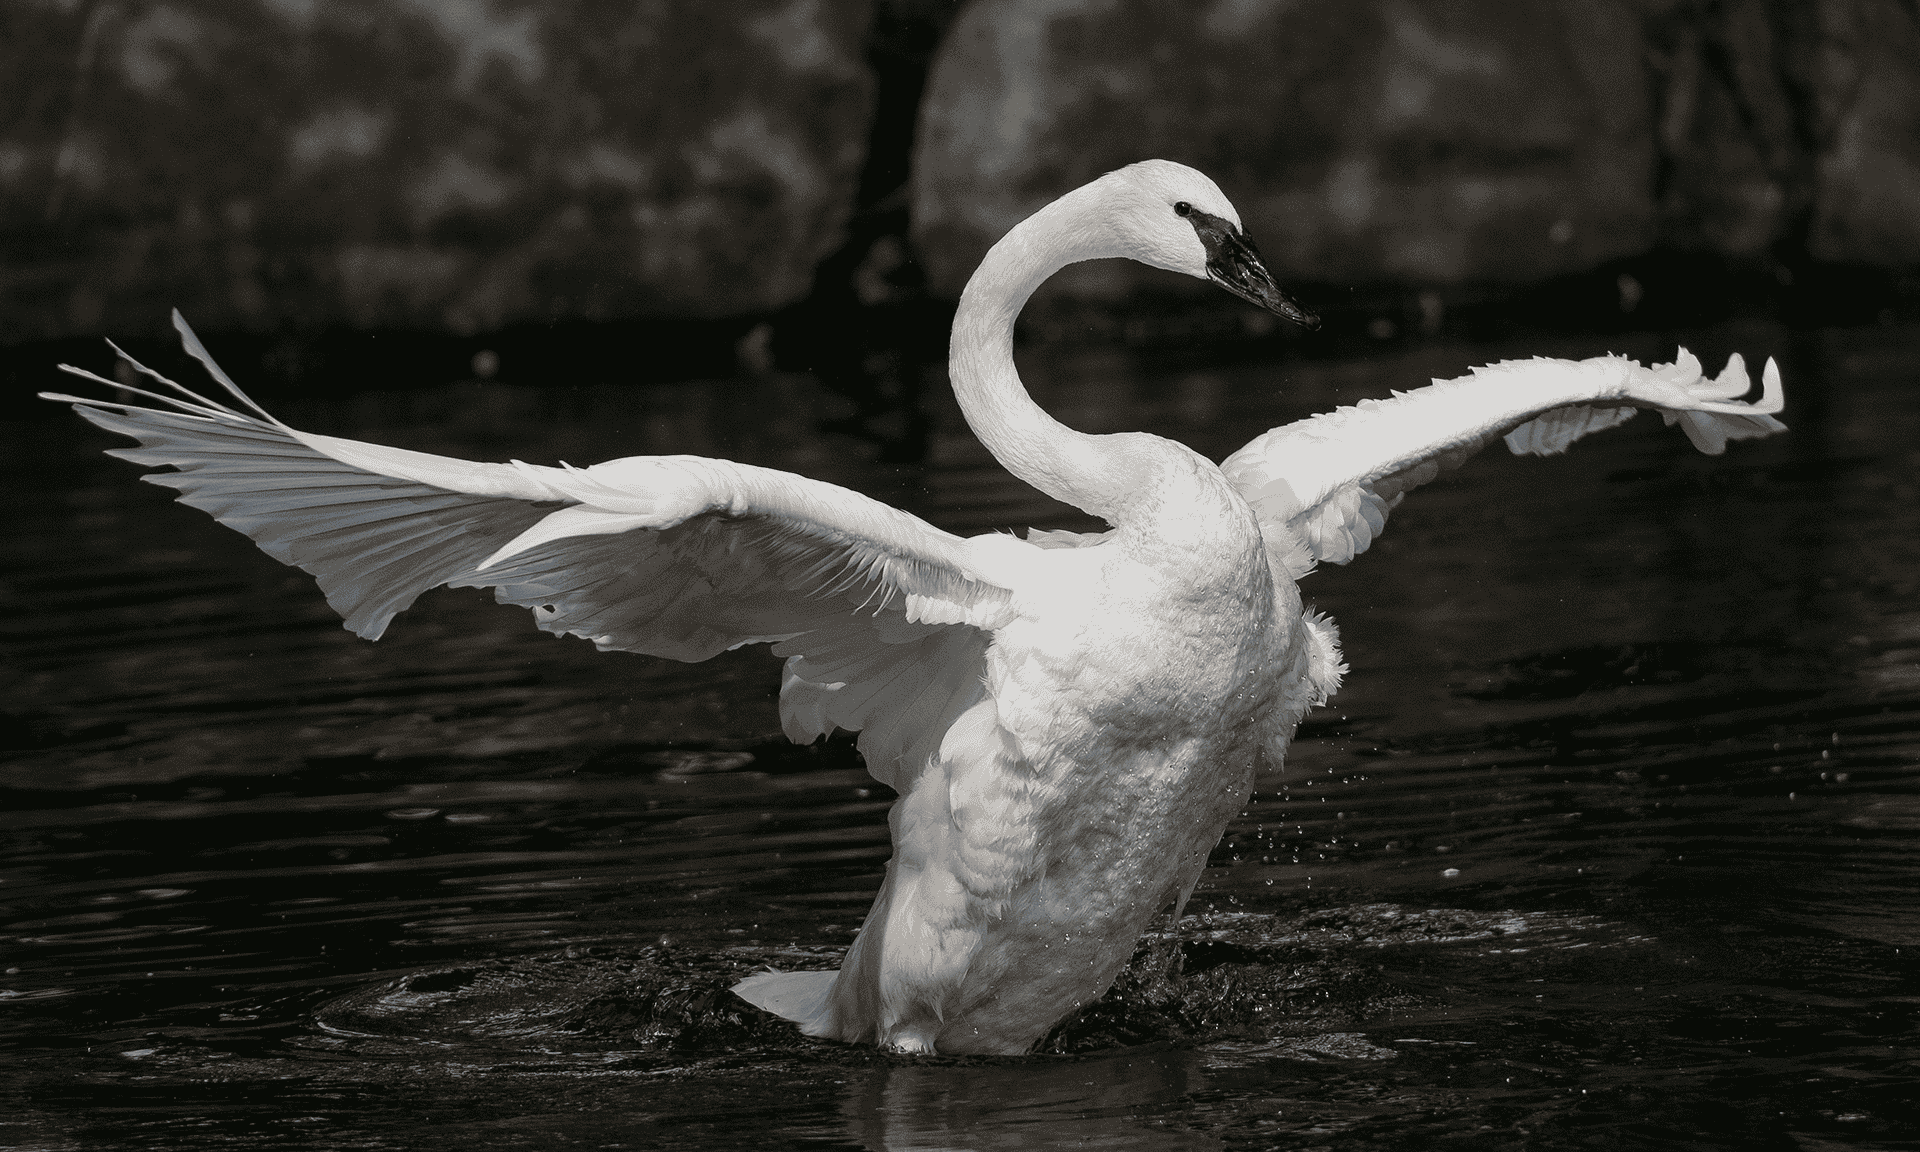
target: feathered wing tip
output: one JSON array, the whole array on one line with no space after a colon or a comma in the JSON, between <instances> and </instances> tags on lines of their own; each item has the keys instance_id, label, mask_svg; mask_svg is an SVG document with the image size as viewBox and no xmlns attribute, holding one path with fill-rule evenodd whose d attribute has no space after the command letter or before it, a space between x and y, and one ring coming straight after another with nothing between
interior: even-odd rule
<instances>
[{"instance_id":1,"label":"feathered wing tip","mask_svg":"<svg viewBox=\"0 0 1920 1152\"><path fill-rule=\"evenodd\" d=\"M280 422L255 402L219 367L178 310L171 311L171 321L181 339L183 348L188 354L198 361L213 379L266 422L277 427L284 427ZM149 372L122 351L120 354L142 372ZM157 379L165 380L156 373L149 373Z\"/></svg>"},{"instance_id":2,"label":"feathered wing tip","mask_svg":"<svg viewBox=\"0 0 1920 1152\"><path fill-rule=\"evenodd\" d=\"M251 399L218 366L177 309L171 316L186 352L200 363L210 376L251 411L240 411L194 392L141 363L110 339L105 343L137 373L175 394L164 394L132 386L68 364L57 365L60 370L115 389L161 403L171 410L199 419L235 427L252 427L288 431L287 427ZM116 401L47 392L38 393L42 399L81 405L81 414L99 424L87 411L102 408L128 409L132 406Z\"/></svg>"},{"instance_id":3,"label":"feathered wing tip","mask_svg":"<svg viewBox=\"0 0 1920 1152\"><path fill-rule=\"evenodd\" d=\"M1751 403L1733 400L1751 390L1751 381L1740 353L1733 353L1717 378L1705 379L1699 362L1685 348L1680 348L1674 364L1656 365L1648 372L1662 383L1683 394L1683 402L1661 406L1661 414L1668 427L1678 423L1696 449L1707 455L1723 455L1728 441L1761 438L1787 429L1774 415L1784 408L1784 390L1776 362L1769 358L1762 372L1762 398Z\"/></svg>"},{"instance_id":4,"label":"feathered wing tip","mask_svg":"<svg viewBox=\"0 0 1920 1152\"><path fill-rule=\"evenodd\" d=\"M1641 403L1625 405L1574 405L1553 409L1513 429L1503 437L1511 453L1547 456L1563 452L1577 439L1630 420L1643 405L1658 408L1667 426L1679 424L1695 448L1707 455L1722 455L1728 441L1761 438L1787 429L1774 415L1784 407L1784 393L1777 364L1769 358L1762 374L1762 396L1752 403L1734 400L1751 390L1751 382L1742 356L1734 352L1718 377L1706 378L1698 359L1682 346L1673 362L1644 367L1630 360L1613 358L1629 372L1628 398Z\"/></svg>"},{"instance_id":5,"label":"feathered wing tip","mask_svg":"<svg viewBox=\"0 0 1920 1152\"><path fill-rule=\"evenodd\" d=\"M753 975L732 986L731 991L755 1006L798 1024L808 1035L822 1035L825 1026L830 992L838 975L836 971L770 972Z\"/></svg>"}]
</instances>

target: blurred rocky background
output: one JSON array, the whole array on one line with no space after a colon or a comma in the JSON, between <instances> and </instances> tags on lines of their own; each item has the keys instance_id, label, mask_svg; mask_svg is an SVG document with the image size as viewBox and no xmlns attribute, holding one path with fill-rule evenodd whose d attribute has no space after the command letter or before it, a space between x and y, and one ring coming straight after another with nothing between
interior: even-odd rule
<instances>
[{"instance_id":1,"label":"blurred rocky background","mask_svg":"<svg viewBox=\"0 0 1920 1152\"><path fill-rule=\"evenodd\" d=\"M1920 303L1920 1L1900 0L973 0L0 0L0 332L10 380L46 385L38 352L85 336L159 334L176 305L204 332L239 337L269 378L376 370L348 350L357 334L386 333L379 369L435 376L592 372L599 380L778 364L886 394L902 346L939 346L944 310L988 244L1027 212L1098 173L1148 155L1183 160L1212 174L1237 204L1274 270L1334 318L1326 339L1387 339L1508 318L1581 327L1663 322L1751 308L1840 323L1910 317ZM1282 339L1223 295L1135 265L1100 261L1062 275L1030 314L1042 331L1150 340L1196 333Z\"/></svg>"},{"instance_id":2,"label":"blurred rocky background","mask_svg":"<svg viewBox=\"0 0 1920 1152\"><path fill-rule=\"evenodd\" d=\"M1695 287L1703 274L1791 285L1800 274L1845 271L1863 296L1896 289L1901 271L1920 267L1920 8L1910 0L1446 0L1221 0L1205 5L1166 5L1144 0L983 0L965 9L941 47L923 107L913 180L914 226L936 291L953 294L990 240L1061 188L1140 154L1165 155L1209 170L1234 200L1276 271L1297 281L1421 292L1427 325L1450 297L1484 297L1613 269L1614 307L1633 312L1664 277ZM1114 263L1083 268L1056 293L1122 299L1161 279Z\"/></svg>"}]
</instances>

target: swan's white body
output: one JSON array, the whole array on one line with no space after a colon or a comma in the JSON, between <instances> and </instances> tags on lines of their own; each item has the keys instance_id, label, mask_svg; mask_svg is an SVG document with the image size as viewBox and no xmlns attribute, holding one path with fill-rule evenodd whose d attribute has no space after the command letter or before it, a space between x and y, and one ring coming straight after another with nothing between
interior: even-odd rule
<instances>
[{"instance_id":1,"label":"swan's white body","mask_svg":"<svg viewBox=\"0 0 1920 1152\"><path fill-rule=\"evenodd\" d=\"M1652 370L1622 359L1517 362L1273 430L1218 466L1174 442L1143 434L1087 436L1058 425L1029 400L1011 362L1012 324L1031 290L1067 262L1117 255L1219 280L1218 234L1239 242L1237 216L1210 180L1182 166L1152 160L1108 175L1045 208L996 245L967 289L955 319L951 375L966 418L1004 466L1036 487L1108 520L1109 534L956 537L856 493L786 473L696 457L634 457L581 470L462 461L314 435L205 400L166 380L175 413L66 396L88 420L142 442L114 454L179 470L148 476L312 574L355 632L373 638L423 590L437 585L494 586L501 601L532 607L542 629L588 637L601 647L698 660L742 644L771 641L788 662L780 713L793 740L853 729L872 774L901 793L890 815L895 854L871 915L839 972L760 974L735 990L817 1035L919 1051L1016 1053L1110 985L1150 916L1183 903L1261 763L1277 767L1299 719L1337 687L1342 668L1332 625L1303 611L1295 582L1319 560L1343 563L1365 549L1399 496L1503 434L1514 452L1551 453L1644 407L1659 408L1705 451L1779 430L1780 382L1770 362L1760 405L1732 403L1749 385L1737 357L1717 381L1704 381L1691 356ZM176 317L187 347L232 394L247 402ZM1216 230L1204 246L1188 213Z\"/></svg>"}]
</instances>

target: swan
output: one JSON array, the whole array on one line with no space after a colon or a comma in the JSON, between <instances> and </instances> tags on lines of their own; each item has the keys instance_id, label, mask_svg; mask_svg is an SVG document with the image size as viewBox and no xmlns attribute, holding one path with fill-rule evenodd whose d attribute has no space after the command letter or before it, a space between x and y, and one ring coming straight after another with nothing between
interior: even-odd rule
<instances>
[{"instance_id":1,"label":"swan","mask_svg":"<svg viewBox=\"0 0 1920 1152\"><path fill-rule=\"evenodd\" d=\"M992 247L963 293L952 327L951 381L970 426L1006 469L1040 491L1105 520L1111 531L958 537L864 495L786 472L696 456L629 457L584 468L472 462L298 431L258 407L224 374L176 311L182 345L239 406L206 399L125 357L158 391L128 390L164 408L44 392L95 424L139 441L111 454L174 470L145 476L312 575L350 630L370 640L429 587L493 586L499 601L531 608L540 629L588 638L601 648L698 661L741 645L767 643L786 660L779 707L784 732L797 743L849 729L872 775L899 793L889 817L894 853L869 917L837 972L760 972L734 987L739 996L820 1036L914 1052L1017 1054L1112 984L1151 915L1183 908L1229 818L1243 807L1257 771L1278 769L1302 715L1335 692L1345 671L1333 622L1304 608L1297 583L1319 562L1344 563L1366 549L1402 496L1502 436L1513 453L1550 454L1650 407L1707 453L1782 430L1780 374L1770 359L1757 404L1738 355L1712 380L1683 348L1674 363L1647 367L1620 357L1516 360L1272 429L1217 465L1184 446L1147 433L1084 435L1053 420L1027 396L1011 356L1014 321L1036 286L1069 262L1120 256L1207 280L1303 325L1316 321L1275 284L1222 191L1197 170L1156 159L1111 172L1041 208Z\"/></svg>"}]
</instances>

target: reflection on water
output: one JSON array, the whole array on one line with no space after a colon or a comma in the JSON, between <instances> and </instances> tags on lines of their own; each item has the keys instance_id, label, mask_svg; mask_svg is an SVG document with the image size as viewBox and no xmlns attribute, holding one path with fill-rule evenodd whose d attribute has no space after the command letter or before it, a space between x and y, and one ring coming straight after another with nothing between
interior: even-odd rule
<instances>
[{"instance_id":1,"label":"reflection on water","mask_svg":"<svg viewBox=\"0 0 1920 1152\"><path fill-rule=\"evenodd\" d=\"M1647 417L1549 461L1492 454L1408 500L1368 556L1308 578L1306 594L1342 623L1353 675L1221 842L1186 923L1149 939L1116 992L1025 1059L907 1059L805 1040L724 995L724 984L758 963L829 968L857 930L887 857L886 792L843 742L796 749L777 737L775 660L743 651L692 667L557 642L477 591L430 593L375 646L346 635L308 582L131 476L76 419L7 426L3 464L14 516L0 573L9 654L0 799L0 1147L383 1147L1344 1148L1423 1141L1460 1148L1883 1147L1908 1139L1920 1076L1920 915L1920 501L1920 332L1791 333L1749 328L1689 334L1696 353L1781 357L1793 432L1708 460ZM296 426L479 458L589 461L645 451L724 455L837 480L965 533L1022 525L1089 526L1000 473L942 397L926 466L897 467L814 430L832 411L804 379L634 390L467 387L286 404ZM1609 350L1433 346L1366 362L1156 368L1109 355L1035 353L1026 367L1044 404L1087 430L1151 429L1221 457L1267 426L1506 355ZM1666 358L1672 345L1639 337L1610 350Z\"/></svg>"}]
</instances>

